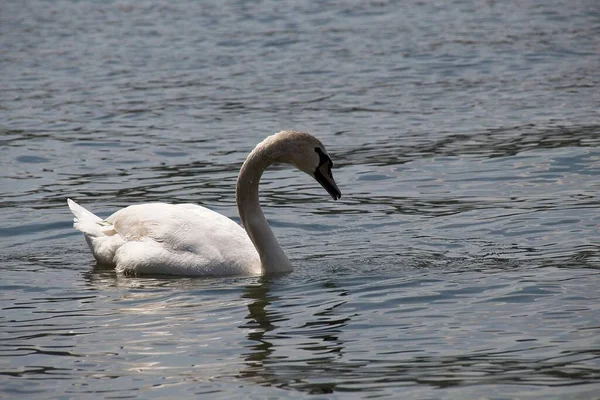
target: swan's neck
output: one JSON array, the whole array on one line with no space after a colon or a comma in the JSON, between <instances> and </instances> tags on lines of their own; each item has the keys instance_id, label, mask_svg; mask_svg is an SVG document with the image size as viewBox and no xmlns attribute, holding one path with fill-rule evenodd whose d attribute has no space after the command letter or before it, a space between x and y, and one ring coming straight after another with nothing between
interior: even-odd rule
<instances>
[{"instance_id":1,"label":"swan's neck","mask_svg":"<svg viewBox=\"0 0 600 400\"><path fill-rule=\"evenodd\" d=\"M259 145L248 157L241 168L237 181L236 192L236 198L238 209L242 224L254 245L259 255L264 273L273 273L291 271L293 267L277 241L261 209L259 202L259 182L263 172L268 166L277 161L278 156L266 148Z\"/></svg>"}]
</instances>

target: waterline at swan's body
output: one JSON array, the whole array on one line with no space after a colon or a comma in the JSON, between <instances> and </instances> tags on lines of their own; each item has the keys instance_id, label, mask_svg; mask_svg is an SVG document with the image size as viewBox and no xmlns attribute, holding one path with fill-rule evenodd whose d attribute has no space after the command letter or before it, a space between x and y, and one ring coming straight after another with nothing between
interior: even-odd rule
<instances>
[{"instance_id":1,"label":"waterline at swan's body","mask_svg":"<svg viewBox=\"0 0 600 400\"><path fill-rule=\"evenodd\" d=\"M155 203L128 206L103 220L69 199L68 204L74 215L74 227L83 232L93 254L99 263L115 267L118 272L138 274L164 274L198 276L206 275L213 276L286 272L292 269L291 263L279 245L266 220L259 205L258 184L263 171L272 163L289 163L312 176L336 199L341 196L331 173L332 163L323 145L311 135L292 131L284 131L266 138L250 154L241 168L236 187L236 200L243 227L226 217L199 205Z\"/></svg>"}]
</instances>

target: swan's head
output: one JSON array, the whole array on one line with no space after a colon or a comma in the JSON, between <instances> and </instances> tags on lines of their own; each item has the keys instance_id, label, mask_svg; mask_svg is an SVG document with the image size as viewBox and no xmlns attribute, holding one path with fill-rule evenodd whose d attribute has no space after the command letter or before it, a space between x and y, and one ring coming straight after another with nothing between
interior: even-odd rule
<instances>
[{"instance_id":1,"label":"swan's head","mask_svg":"<svg viewBox=\"0 0 600 400\"><path fill-rule=\"evenodd\" d=\"M334 200L341 198L341 193L333 177L332 172L333 163L322 143L311 134L292 131L282 131L272 136L266 140L277 142L279 150L278 162L288 163L311 176L329 193Z\"/></svg>"}]
</instances>

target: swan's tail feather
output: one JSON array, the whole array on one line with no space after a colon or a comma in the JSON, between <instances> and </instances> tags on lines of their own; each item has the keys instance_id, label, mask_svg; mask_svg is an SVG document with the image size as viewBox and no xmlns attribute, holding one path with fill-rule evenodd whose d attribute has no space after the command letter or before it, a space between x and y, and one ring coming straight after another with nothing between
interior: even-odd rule
<instances>
[{"instance_id":1,"label":"swan's tail feather","mask_svg":"<svg viewBox=\"0 0 600 400\"><path fill-rule=\"evenodd\" d=\"M74 228L91 237L110 236L115 233L113 225L97 216L76 203L72 199L67 199L68 206L74 215Z\"/></svg>"},{"instance_id":2,"label":"swan's tail feather","mask_svg":"<svg viewBox=\"0 0 600 400\"><path fill-rule=\"evenodd\" d=\"M84 208L68 197L67 202L69 207L75 217L75 220L87 219L92 220L96 222L102 221L102 219Z\"/></svg>"}]
</instances>

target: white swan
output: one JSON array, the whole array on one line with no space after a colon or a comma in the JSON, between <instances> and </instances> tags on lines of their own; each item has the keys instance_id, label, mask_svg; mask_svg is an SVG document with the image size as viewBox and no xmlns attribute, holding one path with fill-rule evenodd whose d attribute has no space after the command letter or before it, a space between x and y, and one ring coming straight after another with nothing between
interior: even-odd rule
<instances>
[{"instance_id":1,"label":"white swan","mask_svg":"<svg viewBox=\"0 0 600 400\"><path fill-rule=\"evenodd\" d=\"M272 232L261 210L258 191L259 181L264 170L273 163L285 163L293 165L316 179L336 201L341 195L331 173L332 162L321 142L309 134L292 131L282 131L267 138L256 146L242 165L237 181L236 196L238 211L245 230L229 218L201 206L193 204L182 204L152 203L130 206L120 210L103 220L68 198L68 204L74 216L74 227L82 232L98 263L115 267L117 272L133 274L163 274L197 276L220 276L244 274L279 273L293 270L291 264Z\"/></svg>"}]
</instances>

